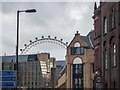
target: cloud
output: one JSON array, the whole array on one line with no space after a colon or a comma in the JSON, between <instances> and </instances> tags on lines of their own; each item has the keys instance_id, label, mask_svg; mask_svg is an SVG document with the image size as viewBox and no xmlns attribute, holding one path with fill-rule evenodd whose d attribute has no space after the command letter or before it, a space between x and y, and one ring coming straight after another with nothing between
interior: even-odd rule
<instances>
[{"instance_id":1,"label":"cloud","mask_svg":"<svg viewBox=\"0 0 120 90\"><path fill-rule=\"evenodd\" d=\"M71 7L71 9L70 14L69 14L71 19L76 19L74 20L79 21L83 19L85 14L88 12L88 6L86 5L82 5L80 6L75 6Z\"/></svg>"},{"instance_id":2,"label":"cloud","mask_svg":"<svg viewBox=\"0 0 120 90\"><path fill-rule=\"evenodd\" d=\"M0 9L0 56L2 53L2 10ZM3 8L2 7L2 3L0 1L0 8Z\"/></svg>"},{"instance_id":3,"label":"cloud","mask_svg":"<svg viewBox=\"0 0 120 90\"><path fill-rule=\"evenodd\" d=\"M34 40L35 38L36 37L41 38L41 36L49 37L48 36L49 34L52 38L53 37L57 36L59 40L60 39L62 38L64 42L68 42L70 43L75 34L77 30L79 31L81 35L85 35L91 30L93 26L92 22L93 4L94 3L67 2L20 2L3 2L2 9L2 16L3 14L2 24L3 28L2 29L3 33L2 34L4 48L3 49L3 53L12 54L16 53L15 52L16 40L16 14L17 10L21 10L34 8L38 11L35 13L30 14L24 13L20 13L20 33L19 48L24 48L24 44L28 44L29 42L29 40ZM55 58L61 59L65 59L65 50L60 47L55 45L49 44L41 45L34 47L34 49L31 49L30 52L35 53L41 51L48 51L52 53L51 55L54 56L60 51L60 53L62 53Z\"/></svg>"}]
</instances>

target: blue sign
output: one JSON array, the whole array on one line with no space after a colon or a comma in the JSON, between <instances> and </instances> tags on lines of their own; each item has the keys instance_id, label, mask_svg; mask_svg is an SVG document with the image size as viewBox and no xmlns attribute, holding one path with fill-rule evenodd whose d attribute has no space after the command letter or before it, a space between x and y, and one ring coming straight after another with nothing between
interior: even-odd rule
<instances>
[{"instance_id":1,"label":"blue sign","mask_svg":"<svg viewBox=\"0 0 120 90\"><path fill-rule=\"evenodd\" d=\"M0 87L16 87L16 83L14 82L0 82Z\"/></svg>"},{"instance_id":2,"label":"blue sign","mask_svg":"<svg viewBox=\"0 0 120 90\"><path fill-rule=\"evenodd\" d=\"M16 76L16 71L0 71L0 76Z\"/></svg>"},{"instance_id":3,"label":"blue sign","mask_svg":"<svg viewBox=\"0 0 120 90\"><path fill-rule=\"evenodd\" d=\"M0 77L0 81L16 81L16 77Z\"/></svg>"}]
</instances>

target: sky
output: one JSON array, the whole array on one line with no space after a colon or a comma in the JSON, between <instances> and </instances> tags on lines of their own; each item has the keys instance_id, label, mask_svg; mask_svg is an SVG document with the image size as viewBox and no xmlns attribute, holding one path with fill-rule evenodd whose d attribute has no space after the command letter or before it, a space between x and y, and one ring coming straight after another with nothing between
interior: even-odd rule
<instances>
[{"instance_id":1,"label":"sky","mask_svg":"<svg viewBox=\"0 0 120 90\"><path fill-rule=\"evenodd\" d=\"M3 32L0 35L2 38L0 41L2 41L2 44L0 44L0 47L2 47L0 55L4 55L6 52L6 55L15 55L16 39L16 35L17 31L16 27L17 15L16 17L17 10L36 9L37 12L35 13L27 13L21 12L19 18L20 16L20 20L19 31L20 29L19 36L19 49L23 49L24 48L24 44L29 44L29 40L35 41L35 37L41 38L42 36L47 37L50 35L51 38L57 37L58 40L63 39L63 42L68 42L69 44L74 37L77 30L78 32L79 30L80 35L86 36L92 29L93 31L93 19L92 19L94 7L94 2L2 2L2 5L0 2L0 7L2 7L1 11L0 9L0 14L2 18L2 22L0 22L2 26L2 29L0 29L0 32ZM58 45L50 43L43 43L45 44L40 44L34 47L28 51L28 54L33 53L49 52L51 55L51 57L55 57L58 60L65 60L66 51L67 50L62 47ZM19 53L20 55L20 50Z\"/></svg>"}]
</instances>

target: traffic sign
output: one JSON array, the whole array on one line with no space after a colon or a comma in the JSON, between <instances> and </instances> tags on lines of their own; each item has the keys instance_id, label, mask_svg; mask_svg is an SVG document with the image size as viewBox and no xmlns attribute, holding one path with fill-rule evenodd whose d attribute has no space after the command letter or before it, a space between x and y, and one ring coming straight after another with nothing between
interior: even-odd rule
<instances>
[{"instance_id":1,"label":"traffic sign","mask_svg":"<svg viewBox=\"0 0 120 90\"><path fill-rule=\"evenodd\" d=\"M16 83L14 82L0 82L0 87L16 87Z\"/></svg>"},{"instance_id":2,"label":"traffic sign","mask_svg":"<svg viewBox=\"0 0 120 90\"><path fill-rule=\"evenodd\" d=\"M0 81L16 81L16 77L0 77Z\"/></svg>"},{"instance_id":3,"label":"traffic sign","mask_svg":"<svg viewBox=\"0 0 120 90\"><path fill-rule=\"evenodd\" d=\"M0 76L16 76L16 71L0 71Z\"/></svg>"},{"instance_id":4,"label":"traffic sign","mask_svg":"<svg viewBox=\"0 0 120 90\"><path fill-rule=\"evenodd\" d=\"M17 72L16 71L8 70L6 71L0 71L0 87L7 87L5 88L10 87L12 87L10 88L16 87L16 76Z\"/></svg>"},{"instance_id":5,"label":"traffic sign","mask_svg":"<svg viewBox=\"0 0 120 90\"><path fill-rule=\"evenodd\" d=\"M99 84L101 81L101 77L97 77L96 80Z\"/></svg>"}]
</instances>

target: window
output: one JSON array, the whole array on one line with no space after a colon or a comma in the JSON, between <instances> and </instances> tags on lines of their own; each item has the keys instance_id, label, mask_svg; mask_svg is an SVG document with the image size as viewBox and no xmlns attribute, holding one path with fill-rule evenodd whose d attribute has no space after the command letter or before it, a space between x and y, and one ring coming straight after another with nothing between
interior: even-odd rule
<instances>
[{"instance_id":1,"label":"window","mask_svg":"<svg viewBox=\"0 0 120 90\"><path fill-rule=\"evenodd\" d=\"M116 66L116 46L117 45L113 44L113 65Z\"/></svg>"},{"instance_id":2,"label":"window","mask_svg":"<svg viewBox=\"0 0 120 90\"><path fill-rule=\"evenodd\" d=\"M81 85L81 79L79 77L79 85Z\"/></svg>"},{"instance_id":3,"label":"window","mask_svg":"<svg viewBox=\"0 0 120 90\"><path fill-rule=\"evenodd\" d=\"M115 29L115 9L114 8L110 11L110 15L109 19L110 17L109 22L109 31L111 31L114 27Z\"/></svg>"},{"instance_id":4,"label":"window","mask_svg":"<svg viewBox=\"0 0 120 90\"><path fill-rule=\"evenodd\" d=\"M80 55L84 54L84 48L82 47L71 47L71 55Z\"/></svg>"},{"instance_id":5,"label":"window","mask_svg":"<svg viewBox=\"0 0 120 90\"><path fill-rule=\"evenodd\" d=\"M36 70L37 72L37 68L36 66Z\"/></svg>"},{"instance_id":6,"label":"window","mask_svg":"<svg viewBox=\"0 0 120 90\"><path fill-rule=\"evenodd\" d=\"M24 78L25 82L26 80L26 75Z\"/></svg>"},{"instance_id":7,"label":"window","mask_svg":"<svg viewBox=\"0 0 120 90\"><path fill-rule=\"evenodd\" d=\"M76 75L78 73L78 69L76 69Z\"/></svg>"},{"instance_id":8,"label":"window","mask_svg":"<svg viewBox=\"0 0 120 90\"><path fill-rule=\"evenodd\" d=\"M30 72L28 72L28 76L30 76Z\"/></svg>"},{"instance_id":9,"label":"window","mask_svg":"<svg viewBox=\"0 0 120 90\"><path fill-rule=\"evenodd\" d=\"M76 68L78 68L78 65L76 63Z\"/></svg>"},{"instance_id":10,"label":"window","mask_svg":"<svg viewBox=\"0 0 120 90\"><path fill-rule=\"evenodd\" d=\"M37 78L36 76L36 80L37 82Z\"/></svg>"},{"instance_id":11,"label":"window","mask_svg":"<svg viewBox=\"0 0 120 90\"><path fill-rule=\"evenodd\" d=\"M113 84L113 88L116 89L116 82L114 80Z\"/></svg>"},{"instance_id":12,"label":"window","mask_svg":"<svg viewBox=\"0 0 120 90\"><path fill-rule=\"evenodd\" d=\"M80 47L80 43L78 42L77 41L74 45L74 47Z\"/></svg>"},{"instance_id":13,"label":"window","mask_svg":"<svg viewBox=\"0 0 120 90\"><path fill-rule=\"evenodd\" d=\"M75 84L79 84L77 82L77 79L75 79Z\"/></svg>"},{"instance_id":14,"label":"window","mask_svg":"<svg viewBox=\"0 0 120 90\"><path fill-rule=\"evenodd\" d=\"M108 59L107 50L105 50L104 55L105 65L105 69L108 69Z\"/></svg>"},{"instance_id":15,"label":"window","mask_svg":"<svg viewBox=\"0 0 120 90\"><path fill-rule=\"evenodd\" d=\"M112 30L115 26L115 11L113 7L112 12L112 18L111 16L112 22Z\"/></svg>"},{"instance_id":16,"label":"window","mask_svg":"<svg viewBox=\"0 0 120 90\"><path fill-rule=\"evenodd\" d=\"M104 30L104 34L108 33L107 32L107 19L108 18L104 17L104 24L103 22L104 26L103 24L104 29L102 30Z\"/></svg>"},{"instance_id":17,"label":"window","mask_svg":"<svg viewBox=\"0 0 120 90\"><path fill-rule=\"evenodd\" d=\"M26 85L26 82L24 82L24 85Z\"/></svg>"},{"instance_id":18,"label":"window","mask_svg":"<svg viewBox=\"0 0 120 90\"><path fill-rule=\"evenodd\" d=\"M36 87L37 86L37 82L35 82Z\"/></svg>"},{"instance_id":19,"label":"window","mask_svg":"<svg viewBox=\"0 0 120 90\"><path fill-rule=\"evenodd\" d=\"M116 46L117 45L113 44L111 50L111 63L112 67L116 66Z\"/></svg>"},{"instance_id":20,"label":"window","mask_svg":"<svg viewBox=\"0 0 120 90\"><path fill-rule=\"evenodd\" d=\"M105 87L106 88L108 88L108 84L106 82Z\"/></svg>"},{"instance_id":21,"label":"window","mask_svg":"<svg viewBox=\"0 0 120 90\"><path fill-rule=\"evenodd\" d=\"M28 85L30 85L30 82L28 80Z\"/></svg>"},{"instance_id":22,"label":"window","mask_svg":"<svg viewBox=\"0 0 120 90\"><path fill-rule=\"evenodd\" d=\"M118 11L119 15L118 13L119 17L119 26L120 24L120 1L119 3L119 7L118 5L119 9L119 13Z\"/></svg>"},{"instance_id":23,"label":"window","mask_svg":"<svg viewBox=\"0 0 120 90\"><path fill-rule=\"evenodd\" d=\"M83 88L83 64L73 64L73 88ZM77 74L76 72L77 70Z\"/></svg>"},{"instance_id":24,"label":"window","mask_svg":"<svg viewBox=\"0 0 120 90\"><path fill-rule=\"evenodd\" d=\"M73 64L76 64L76 67L78 67L77 64L82 64L82 62L81 58L77 57L73 60Z\"/></svg>"},{"instance_id":25,"label":"window","mask_svg":"<svg viewBox=\"0 0 120 90\"><path fill-rule=\"evenodd\" d=\"M26 73L25 71L25 75L26 77Z\"/></svg>"},{"instance_id":26,"label":"window","mask_svg":"<svg viewBox=\"0 0 120 90\"><path fill-rule=\"evenodd\" d=\"M32 71L32 75L33 77L33 73Z\"/></svg>"}]
</instances>

